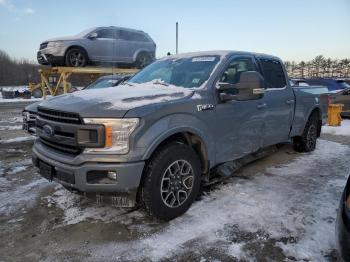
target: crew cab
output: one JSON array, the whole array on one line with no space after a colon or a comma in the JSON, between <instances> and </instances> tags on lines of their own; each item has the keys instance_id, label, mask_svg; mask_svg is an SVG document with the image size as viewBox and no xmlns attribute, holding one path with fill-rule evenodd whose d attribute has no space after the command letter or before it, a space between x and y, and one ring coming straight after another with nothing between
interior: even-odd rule
<instances>
[{"instance_id":1,"label":"crew cab","mask_svg":"<svg viewBox=\"0 0 350 262\"><path fill-rule=\"evenodd\" d=\"M68 189L95 197L98 202L108 201L117 206L141 206L154 217L163 220L170 220L186 212L198 195L200 186L218 177L228 177L235 171L236 163L248 156L253 156L276 144L292 142L297 152L309 152L315 149L316 143L327 117L328 89L323 87L291 87L282 61L274 56L246 52L228 51L209 51L168 56L149 65L117 88L107 88L102 92L92 89L64 95L40 103L37 109L36 128L37 138L34 144L32 157L34 165L38 167L42 176L60 183Z\"/></svg>"}]
</instances>

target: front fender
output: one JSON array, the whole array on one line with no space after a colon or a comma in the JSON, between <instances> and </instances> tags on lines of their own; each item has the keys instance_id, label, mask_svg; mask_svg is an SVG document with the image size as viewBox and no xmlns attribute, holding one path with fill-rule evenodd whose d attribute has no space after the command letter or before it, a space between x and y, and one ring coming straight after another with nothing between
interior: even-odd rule
<instances>
[{"instance_id":1,"label":"front fender","mask_svg":"<svg viewBox=\"0 0 350 262\"><path fill-rule=\"evenodd\" d=\"M201 139L205 146L208 159L211 163L215 163L215 143L210 130L208 126L200 119L192 115L186 114L175 114L173 115L169 115L160 119L150 126L142 137L142 143L149 146L147 146L143 156L141 160L147 160L161 143L169 137L177 133L188 132L197 136Z\"/></svg>"}]
</instances>

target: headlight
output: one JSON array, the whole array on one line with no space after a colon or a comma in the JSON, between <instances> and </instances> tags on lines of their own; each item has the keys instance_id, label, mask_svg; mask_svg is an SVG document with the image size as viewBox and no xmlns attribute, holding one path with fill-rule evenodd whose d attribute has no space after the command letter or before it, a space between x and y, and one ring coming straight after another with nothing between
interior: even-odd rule
<instances>
[{"instance_id":1,"label":"headlight","mask_svg":"<svg viewBox=\"0 0 350 262\"><path fill-rule=\"evenodd\" d=\"M92 153L103 152L113 154L124 154L128 153L129 149L129 139L131 134L135 129L139 123L139 118L112 119L92 118L84 118L83 121L87 124L97 124L105 126L105 147L101 148L89 148L85 149L85 153Z\"/></svg>"},{"instance_id":2,"label":"headlight","mask_svg":"<svg viewBox=\"0 0 350 262\"><path fill-rule=\"evenodd\" d=\"M48 47L62 47L63 46L63 42L61 41L53 41L55 42L50 42L48 43Z\"/></svg>"}]
</instances>

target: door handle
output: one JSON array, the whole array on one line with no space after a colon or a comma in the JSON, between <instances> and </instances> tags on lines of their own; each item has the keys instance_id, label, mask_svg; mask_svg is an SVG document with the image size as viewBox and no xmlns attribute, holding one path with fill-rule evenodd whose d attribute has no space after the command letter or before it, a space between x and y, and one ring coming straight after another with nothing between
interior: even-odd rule
<instances>
[{"instance_id":1,"label":"door handle","mask_svg":"<svg viewBox=\"0 0 350 262\"><path fill-rule=\"evenodd\" d=\"M257 107L257 109L262 109L267 107L267 104L265 103L261 104L259 104L255 107Z\"/></svg>"},{"instance_id":2,"label":"door handle","mask_svg":"<svg viewBox=\"0 0 350 262\"><path fill-rule=\"evenodd\" d=\"M289 99L291 100L287 100L286 103L287 104L293 104L295 102L294 99Z\"/></svg>"}]
</instances>

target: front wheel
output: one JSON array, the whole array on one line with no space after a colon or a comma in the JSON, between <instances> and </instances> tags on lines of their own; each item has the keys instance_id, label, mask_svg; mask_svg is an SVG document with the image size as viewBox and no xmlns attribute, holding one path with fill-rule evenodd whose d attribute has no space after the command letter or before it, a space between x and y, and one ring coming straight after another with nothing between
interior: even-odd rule
<instances>
[{"instance_id":1,"label":"front wheel","mask_svg":"<svg viewBox=\"0 0 350 262\"><path fill-rule=\"evenodd\" d=\"M316 114L312 114L308 120L305 127L302 135L297 137L293 137L293 143L295 151L300 152L309 152L315 150L317 141L318 133L317 129L318 121L318 117Z\"/></svg>"},{"instance_id":2,"label":"front wheel","mask_svg":"<svg viewBox=\"0 0 350 262\"><path fill-rule=\"evenodd\" d=\"M68 51L65 57L65 62L67 66L74 67L83 67L87 65L88 59L87 55L86 55L85 51L79 48L73 48L69 50Z\"/></svg>"},{"instance_id":3,"label":"front wheel","mask_svg":"<svg viewBox=\"0 0 350 262\"><path fill-rule=\"evenodd\" d=\"M143 184L141 188L140 200L146 210L154 217L158 219L167 221L179 216L186 212L193 202L198 194L200 186L200 162L196 154L193 149L186 145L178 143L173 143L156 152L146 167L144 176Z\"/></svg>"}]
</instances>

